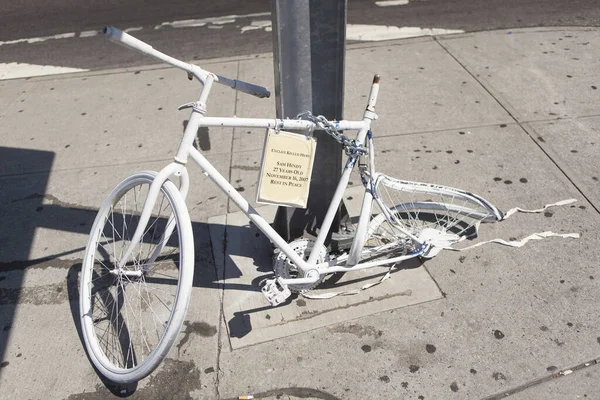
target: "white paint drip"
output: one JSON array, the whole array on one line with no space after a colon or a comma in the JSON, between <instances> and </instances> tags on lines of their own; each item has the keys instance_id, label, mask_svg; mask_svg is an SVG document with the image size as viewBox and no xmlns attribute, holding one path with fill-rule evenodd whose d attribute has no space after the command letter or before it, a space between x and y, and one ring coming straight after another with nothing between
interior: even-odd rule
<instances>
[{"instance_id":1,"label":"white paint drip","mask_svg":"<svg viewBox=\"0 0 600 400\"><path fill-rule=\"evenodd\" d=\"M348 40L363 41L377 41L397 39L424 36L433 36L460 33L464 33L464 30L451 30L434 28L402 27L378 25L369 25L347 24L346 37Z\"/></svg>"},{"instance_id":2,"label":"white paint drip","mask_svg":"<svg viewBox=\"0 0 600 400\"><path fill-rule=\"evenodd\" d=\"M83 69L66 67L43 65L38 65L23 63L17 63L13 62L11 63L0 63L0 80L21 78L46 75L61 74L67 73L88 71L87 69Z\"/></svg>"},{"instance_id":3,"label":"white paint drip","mask_svg":"<svg viewBox=\"0 0 600 400\"><path fill-rule=\"evenodd\" d=\"M209 24L221 24L232 23L241 18L249 18L265 16L269 16L270 15L269 11L264 13L255 13L244 15L232 15L219 17L215 17L202 19L195 19L176 21L168 22L164 22L159 25L155 26L154 30L155 29L160 29L165 27L182 28L198 27L205 26Z\"/></svg>"},{"instance_id":4,"label":"white paint drip","mask_svg":"<svg viewBox=\"0 0 600 400\"><path fill-rule=\"evenodd\" d=\"M409 4L409 0L386 0L384 1L376 1L375 3L376 5L381 7L396 6L405 5Z\"/></svg>"},{"instance_id":5,"label":"white paint drip","mask_svg":"<svg viewBox=\"0 0 600 400\"><path fill-rule=\"evenodd\" d=\"M259 30L263 29L268 32L272 31L272 22L269 20L253 20L250 26L245 26L241 28L241 33L246 33L244 32L255 30Z\"/></svg>"}]
</instances>

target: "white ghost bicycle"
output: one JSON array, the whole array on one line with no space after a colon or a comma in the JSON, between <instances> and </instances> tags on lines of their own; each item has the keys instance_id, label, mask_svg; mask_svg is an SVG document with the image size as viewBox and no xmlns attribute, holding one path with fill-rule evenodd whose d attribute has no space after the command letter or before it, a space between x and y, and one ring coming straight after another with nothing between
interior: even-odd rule
<instances>
[{"instance_id":1,"label":"white ghost bicycle","mask_svg":"<svg viewBox=\"0 0 600 400\"><path fill-rule=\"evenodd\" d=\"M190 158L248 217L280 251L274 261L275 278L264 281L262 292L272 305L280 304L293 292L303 292L313 289L329 274L388 265L416 257L433 257L440 248L473 234L479 222L494 222L502 219L502 213L483 198L466 191L438 185L399 180L376 172L371 123L376 117L375 106L379 88L379 77L375 75L362 120L331 121L306 113L293 120L206 117L206 105L213 83L219 83L258 97L268 97L270 93L265 88L217 75L159 52L147 44L113 27L104 29L105 36L117 43L157 58L183 70L203 84L199 100L181 107L191 109L191 115L174 160L159 172L142 172L132 175L116 186L101 206L92 227L82 266L80 288L80 314L83 337L91 360L99 372L114 383L136 382L151 373L170 350L182 325L190 297L194 267L194 242L192 228L185 200L190 184L186 167ZM199 127L259 127L301 131L324 130L336 139L344 148L347 158L340 180L317 237L287 243L192 144ZM351 248L345 252L330 255L324 244L352 171L358 165L365 192ZM357 131L355 139L349 139L343 131Z\"/></svg>"}]
</instances>

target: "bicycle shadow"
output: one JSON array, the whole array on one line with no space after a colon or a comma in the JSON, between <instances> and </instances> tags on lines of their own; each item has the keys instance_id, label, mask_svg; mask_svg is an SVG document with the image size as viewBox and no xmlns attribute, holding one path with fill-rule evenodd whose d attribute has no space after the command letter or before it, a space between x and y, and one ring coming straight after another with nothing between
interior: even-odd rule
<instances>
[{"instance_id":1,"label":"bicycle shadow","mask_svg":"<svg viewBox=\"0 0 600 400\"><path fill-rule=\"evenodd\" d=\"M380 279L390 272L390 278L400 271L419 268L423 265L423 260L415 258L396 265L390 269L389 266L384 271L361 276L354 275L351 279L345 273L333 274L326 278L318 287L318 292L328 291L341 292L355 290L358 285L375 282ZM252 314L258 313L275 308L271 305L266 305L261 307L250 308L240 311L233 312L233 317L227 321L230 337L239 339L244 337L253 331L252 320ZM293 293L286 301L275 307L278 308L290 306L298 300L302 299L302 294ZM263 279L272 277L273 273L257 277L253 280L253 284L258 285Z\"/></svg>"},{"instance_id":2,"label":"bicycle shadow","mask_svg":"<svg viewBox=\"0 0 600 400\"><path fill-rule=\"evenodd\" d=\"M15 187L23 183L21 174L28 169L44 171L49 171L54 161L55 153L51 152L28 149L13 148L0 146L0 159L2 163L0 174L0 232L4 233L0 238L0 305L2 309L0 317L0 376L8 363L5 357L17 309L16 298L12 294L21 292L25 272L3 273L14 268L14 261L23 261L28 260L34 238L36 226L35 220L43 208L42 197L31 195L29 199L31 212L24 213L29 217L25 219L15 218L15 209L20 209L14 198ZM48 173L26 180L27 191L33 194L45 193L48 183Z\"/></svg>"},{"instance_id":3,"label":"bicycle shadow","mask_svg":"<svg viewBox=\"0 0 600 400\"><path fill-rule=\"evenodd\" d=\"M83 347L79 317L78 276L81 266L81 260L89 232L98 209L65 202L52 195L48 187L55 156L54 152L4 147L0 145L0 159L2 163L0 173L0 230L0 262L0 375L12 366L14 354L7 355L16 317L20 304L30 304L34 299L30 299L24 289L25 274L33 269L51 267L64 270L70 313ZM192 228L196 237L195 271L193 285L198 288L218 290L259 290L251 285L239 284L227 284L216 271L209 234L209 224L202 222L192 222ZM116 388L109 382L105 382L106 387L116 395L123 395L121 386ZM230 270L226 276L240 276L242 271ZM245 257L252 257L250 253L239 254ZM42 247L44 243L53 243L46 248ZM36 306L44 307L44 302Z\"/></svg>"},{"instance_id":4,"label":"bicycle shadow","mask_svg":"<svg viewBox=\"0 0 600 400\"><path fill-rule=\"evenodd\" d=\"M195 248L196 252L195 265L193 280L193 286L204 289L208 288L220 290L230 289L241 290L249 290L250 286L237 284L231 285L220 282L214 262L208 256L212 257L212 251L207 252L206 246L202 246L204 240L197 240ZM81 260L71 264L66 275L66 281L71 317L75 326L81 346L85 349L85 343L82 331L81 323L79 282L82 265ZM137 383L125 384L119 384L106 379L94 366L89 354L85 352L88 361L106 388L115 396L124 397L132 396L137 389ZM148 278L148 282L170 285L178 284L176 281L163 278ZM200 223L193 223L194 234L207 232L209 228L208 224ZM111 228L120 229L122 224L125 219L117 212ZM128 218L126 223L135 225L139 217ZM144 243L151 243L156 244L159 239L148 240L149 236L144 236ZM128 346L122 345L122 354L126 355ZM117 316L113 317L108 320L123 320ZM126 333L127 328L125 323L120 324ZM168 217L160 220L167 224ZM78 210L82 212L92 212L92 210ZM173 238L166 245L173 244ZM71 212L78 212L72 208ZM250 256L249 252L243 256ZM105 303L111 301L105 299Z\"/></svg>"},{"instance_id":5,"label":"bicycle shadow","mask_svg":"<svg viewBox=\"0 0 600 400\"><path fill-rule=\"evenodd\" d=\"M67 289L70 314L83 347L83 341L80 323L78 277L81 267L81 258L90 229L97 212L96 208L67 203L53 196L48 190L49 172L28 174L24 181L18 167L33 159L36 170L50 171L56 153L23 149L0 147L0 160L13 171L3 169L0 180L0 228L9 235L0 236L0 304L3 308L0 318L0 363L5 361L11 330L19 304L17 293L22 289L24 276L29 267L56 265L65 269L65 282ZM234 226L216 223L192 222L195 241L194 277L193 286L197 288L225 291L246 291L259 292L259 281L272 275L272 246L263 244L268 241L264 235L256 236L256 228L252 226ZM251 308L236 314L227 324L232 336L243 336L253 329L248 319L251 314L271 307L266 305L261 308ZM63 240L65 246L50 254L34 249L34 242L53 242L56 230L66 234L69 241ZM244 275L234 262L237 257L249 258L255 268L250 279L243 282L238 281ZM104 384L114 395L125 396L136 390L134 385L124 387L103 379ZM234 246L231 239L248 237L261 241L262 252L257 252L255 246ZM297 297L293 296L280 306L290 305ZM214 248L221 246L225 250L217 255ZM223 232L222 236L211 235L211 230ZM41 258L32 258L31 254L44 254ZM227 267L222 269L218 267L219 262ZM339 288L351 283L340 283Z\"/></svg>"},{"instance_id":6,"label":"bicycle shadow","mask_svg":"<svg viewBox=\"0 0 600 400\"><path fill-rule=\"evenodd\" d=\"M66 284L68 292L69 303L72 319L74 324L82 347L85 348L85 344L82 331L80 315L79 288L79 274L81 270L82 264L79 262L72 265L67 272L66 280ZM133 394L137 389L138 383L136 382L125 384L117 384L105 378L95 367L87 351L85 353L90 366L92 367L103 384L113 395L120 397L127 397Z\"/></svg>"}]
</instances>

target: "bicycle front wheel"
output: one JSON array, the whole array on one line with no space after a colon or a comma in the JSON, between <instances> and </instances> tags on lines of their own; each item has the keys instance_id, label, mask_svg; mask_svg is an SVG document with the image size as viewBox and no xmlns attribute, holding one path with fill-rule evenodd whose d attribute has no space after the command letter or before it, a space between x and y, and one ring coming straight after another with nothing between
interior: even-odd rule
<instances>
[{"instance_id":1,"label":"bicycle front wheel","mask_svg":"<svg viewBox=\"0 0 600 400\"><path fill-rule=\"evenodd\" d=\"M155 172L142 172L129 177L122 182L113 190L100 209L93 225L82 265L80 288L80 315L83 336L89 357L98 371L111 381L118 383L136 382L148 375L156 368L171 348L181 327L189 302L193 276L193 235L190 220L184 200L175 185L170 180L163 184L141 239L136 243L130 259L119 269L119 264L134 235L151 184L156 176Z\"/></svg>"}]
</instances>

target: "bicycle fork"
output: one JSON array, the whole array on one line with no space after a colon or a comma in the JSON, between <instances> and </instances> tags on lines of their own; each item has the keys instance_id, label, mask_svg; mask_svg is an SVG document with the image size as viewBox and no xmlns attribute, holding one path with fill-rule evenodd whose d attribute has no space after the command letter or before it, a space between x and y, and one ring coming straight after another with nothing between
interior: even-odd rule
<instances>
[{"instance_id":1,"label":"bicycle fork","mask_svg":"<svg viewBox=\"0 0 600 400\"><path fill-rule=\"evenodd\" d=\"M150 218L161 188L171 176L181 176L180 192L185 200L189 187L189 177L186 169L184 165L173 162L161 170L152 182L149 189L136 230L128 246L115 269L110 273L138 277L145 273L144 266L139 270L130 271L124 268L127 262L131 257L136 244L141 241ZM153 251L146 264L151 264L159 255L172 234L175 225L174 222L175 217L172 212L168 219L165 232L162 233L159 244Z\"/></svg>"},{"instance_id":2,"label":"bicycle fork","mask_svg":"<svg viewBox=\"0 0 600 400\"><path fill-rule=\"evenodd\" d=\"M116 269L110 272L114 274L122 274L140 277L144 272L144 265L139 271L128 271L124 267L132 255L135 246L142 238L162 186L171 176L181 176L180 192L185 200L189 187L189 179L186 168L187 158L189 150L192 146L194 135L198 127L198 119L201 118L206 111L206 102L215 78L214 74L209 74L204 81L204 86L198 101L178 107L180 110L186 108L193 108L192 114L189 121L181 144L175 157L175 161L162 169L152 182L145 202L143 208L141 216L133 237L130 242ZM150 264L157 258L172 234L174 227L174 216L172 213L168 218L166 231L162 234L160 243L154 250L146 264Z\"/></svg>"}]
</instances>

